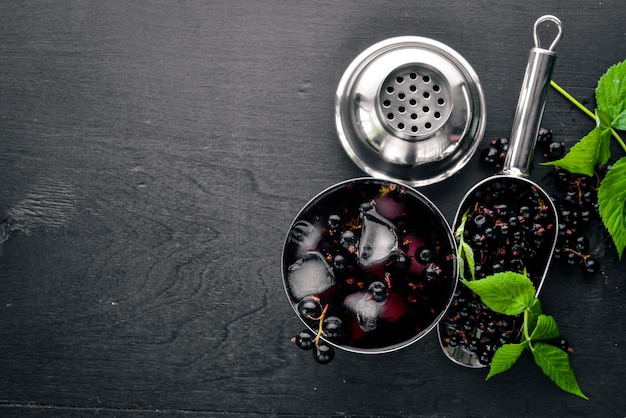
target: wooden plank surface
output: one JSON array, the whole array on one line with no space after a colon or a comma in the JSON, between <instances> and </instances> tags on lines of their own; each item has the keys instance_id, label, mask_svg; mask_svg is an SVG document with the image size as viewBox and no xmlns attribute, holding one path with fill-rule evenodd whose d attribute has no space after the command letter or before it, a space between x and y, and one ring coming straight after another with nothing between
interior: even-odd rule
<instances>
[{"instance_id":1,"label":"wooden plank surface","mask_svg":"<svg viewBox=\"0 0 626 418\"><path fill-rule=\"evenodd\" d=\"M561 267L554 268L544 289L544 310L553 315L576 350L571 362L589 402L561 392L526 358L504 375L484 383L486 372L461 369L442 356L435 334L398 353L371 357L340 352L332 365L319 366L288 342L301 326L284 296L280 267L282 244L293 217L310 198L335 182L362 175L341 149L334 129L333 98L339 79L354 56L373 43L397 35L419 35L437 39L460 51L480 76L488 104L488 126L484 141L509 134L536 18L547 13L556 14L566 25L554 78L592 108L596 81L609 66L626 58L626 10L619 0L483 1L226 1L68 1L0 2L0 220L4 220L0 246L0 416L147 415L161 411L168 415L252 416L367 415L464 416L625 416L626 330L624 312L624 266L610 250L603 258L603 274L589 281ZM551 91L543 122L562 140L575 141L593 127L593 122ZM491 173L474 158L462 175L423 190L451 221L462 194L476 181Z\"/></svg>"}]
</instances>

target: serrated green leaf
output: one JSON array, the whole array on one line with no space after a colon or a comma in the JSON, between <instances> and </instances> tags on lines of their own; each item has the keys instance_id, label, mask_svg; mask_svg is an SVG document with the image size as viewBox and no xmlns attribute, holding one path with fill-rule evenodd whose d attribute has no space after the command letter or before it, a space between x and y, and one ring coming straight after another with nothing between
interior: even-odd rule
<instances>
[{"instance_id":1,"label":"serrated green leaf","mask_svg":"<svg viewBox=\"0 0 626 418\"><path fill-rule=\"evenodd\" d=\"M598 203L600 216L605 226L609 232L616 246L620 260L621 260L626 243L626 157L623 157L617 161L607 173L605 177L602 181L598 190Z\"/></svg>"},{"instance_id":2,"label":"serrated green leaf","mask_svg":"<svg viewBox=\"0 0 626 418\"><path fill-rule=\"evenodd\" d=\"M471 247L467 242L463 241L462 240L463 254L465 259L467 263L468 268L469 268L472 280L475 280L475 262L473 249Z\"/></svg>"},{"instance_id":3,"label":"serrated green leaf","mask_svg":"<svg viewBox=\"0 0 626 418\"><path fill-rule=\"evenodd\" d=\"M492 359L489 372L485 380L487 380L496 375L509 370L518 359L528 344L525 340L523 343L517 344L504 344L496 350Z\"/></svg>"},{"instance_id":4,"label":"serrated green leaf","mask_svg":"<svg viewBox=\"0 0 626 418\"><path fill-rule=\"evenodd\" d=\"M573 173L584 174L590 176L594 176L594 169L597 164L606 164L611 156L610 151L610 143L611 133L609 128L602 124L591 131L571 148L567 154L562 158L558 160L543 163L543 165L549 165L561 167Z\"/></svg>"},{"instance_id":5,"label":"serrated green leaf","mask_svg":"<svg viewBox=\"0 0 626 418\"><path fill-rule=\"evenodd\" d=\"M596 119L597 125L608 129L611 125L612 120L611 117L600 109L596 109L595 113L596 115Z\"/></svg>"},{"instance_id":6,"label":"serrated green leaf","mask_svg":"<svg viewBox=\"0 0 626 418\"><path fill-rule=\"evenodd\" d=\"M626 130L626 110L621 113L615 117L611 124L612 127L619 130Z\"/></svg>"},{"instance_id":7,"label":"serrated green leaf","mask_svg":"<svg viewBox=\"0 0 626 418\"><path fill-rule=\"evenodd\" d=\"M626 60L610 67L604 75L600 79L596 91L596 100L598 109L607 114L612 122L626 110Z\"/></svg>"},{"instance_id":8,"label":"serrated green leaf","mask_svg":"<svg viewBox=\"0 0 626 418\"><path fill-rule=\"evenodd\" d=\"M464 241L464 231L470 209L468 208L463 215L460 223L455 232L455 236L459 237L458 255L460 276L464 280L465 268L466 263L470 271L471 279L475 280L475 269L474 252L470 245Z\"/></svg>"},{"instance_id":9,"label":"serrated green leaf","mask_svg":"<svg viewBox=\"0 0 626 418\"><path fill-rule=\"evenodd\" d=\"M462 282L478 295L484 304L494 311L510 315L515 315L523 312L534 301L535 290L534 286L529 278L521 274L513 272L501 272L479 280L471 281L462 280Z\"/></svg>"},{"instance_id":10,"label":"serrated green leaf","mask_svg":"<svg viewBox=\"0 0 626 418\"><path fill-rule=\"evenodd\" d=\"M555 320L552 316L548 315L540 314L537 319L536 325L533 330L530 339L533 341L541 340L545 340L558 337L560 334L557 324Z\"/></svg>"},{"instance_id":11,"label":"serrated green leaf","mask_svg":"<svg viewBox=\"0 0 626 418\"><path fill-rule=\"evenodd\" d=\"M563 390L569 393L588 399L581 390L576 379L573 371L570 365L568 354L559 348L549 344L537 342L533 346L532 353L536 363L549 378Z\"/></svg>"}]
</instances>

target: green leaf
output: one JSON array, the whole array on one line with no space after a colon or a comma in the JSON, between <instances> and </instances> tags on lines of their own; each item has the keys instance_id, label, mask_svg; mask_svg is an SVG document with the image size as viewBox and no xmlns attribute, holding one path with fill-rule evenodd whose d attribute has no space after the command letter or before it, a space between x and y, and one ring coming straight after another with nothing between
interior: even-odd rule
<instances>
[{"instance_id":1,"label":"green leaf","mask_svg":"<svg viewBox=\"0 0 626 418\"><path fill-rule=\"evenodd\" d=\"M528 345L527 340L519 344L505 344L498 348L492 359L489 372L485 380L487 380L496 375L504 372L510 369L513 365L517 361L521 354Z\"/></svg>"},{"instance_id":2,"label":"green leaf","mask_svg":"<svg viewBox=\"0 0 626 418\"><path fill-rule=\"evenodd\" d=\"M584 174L590 176L594 176L594 169L597 164L606 164L611 156L610 151L610 143L611 133L610 128L605 126L601 123L578 142L574 145L564 157L558 160L543 163L543 165L551 165L563 168L573 173Z\"/></svg>"},{"instance_id":3,"label":"green leaf","mask_svg":"<svg viewBox=\"0 0 626 418\"><path fill-rule=\"evenodd\" d=\"M597 125L603 127L607 128L607 129L611 127L611 117L604 112L600 109L596 109L596 119Z\"/></svg>"},{"instance_id":4,"label":"green leaf","mask_svg":"<svg viewBox=\"0 0 626 418\"><path fill-rule=\"evenodd\" d=\"M607 173L605 177L602 181L598 190L598 203L600 216L605 226L609 232L616 246L620 260L621 260L626 243L626 157L623 157L617 161Z\"/></svg>"},{"instance_id":5,"label":"green leaf","mask_svg":"<svg viewBox=\"0 0 626 418\"><path fill-rule=\"evenodd\" d=\"M621 113L615 117L611 124L612 127L619 130L626 130L626 110Z\"/></svg>"},{"instance_id":6,"label":"green leaf","mask_svg":"<svg viewBox=\"0 0 626 418\"><path fill-rule=\"evenodd\" d=\"M537 319L536 325L530 337L530 339L534 341L541 340L549 339L558 337L560 334L557 324L555 320L552 316L548 315L540 314Z\"/></svg>"},{"instance_id":7,"label":"green leaf","mask_svg":"<svg viewBox=\"0 0 626 418\"><path fill-rule=\"evenodd\" d=\"M464 230L470 209L468 208L463 215L460 223L455 232L455 236L459 237L459 245L458 252L459 268L460 274L462 279L464 279L465 267L466 262L471 275L471 279L474 280L475 278L475 267L474 254L473 250L469 244L463 240L464 234Z\"/></svg>"},{"instance_id":8,"label":"green leaf","mask_svg":"<svg viewBox=\"0 0 626 418\"><path fill-rule=\"evenodd\" d=\"M483 279L472 281L461 280L462 282L478 295L485 304L492 310L509 315L515 315L521 313L530 306L534 298L536 292L531 280L527 277L521 274L513 272L502 272L487 277Z\"/></svg>"},{"instance_id":9,"label":"green leaf","mask_svg":"<svg viewBox=\"0 0 626 418\"><path fill-rule=\"evenodd\" d=\"M549 378L563 390L569 393L588 399L587 395L584 395L579 386L569 362L569 357L567 353L559 348L549 344L537 342L533 346L532 353L536 363Z\"/></svg>"},{"instance_id":10,"label":"green leaf","mask_svg":"<svg viewBox=\"0 0 626 418\"><path fill-rule=\"evenodd\" d=\"M463 241L461 243L463 250L463 254L469 268L472 280L475 280L475 262L473 249L471 247L467 242Z\"/></svg>"},{"instance_id":11,"label":"green leaf","mask_svg":"<svg viewBox=\"0 0 626 418\"><path fill-rule=\"evenodd\" d=\"M607 114L612 122L611 125L619 129L623 129L614 125L620 124L623 119L621 116L626 110L626 60L610 67L604 75L600 79L596 91L596 100L598 109Z\"/></svg>"}]
</instances>

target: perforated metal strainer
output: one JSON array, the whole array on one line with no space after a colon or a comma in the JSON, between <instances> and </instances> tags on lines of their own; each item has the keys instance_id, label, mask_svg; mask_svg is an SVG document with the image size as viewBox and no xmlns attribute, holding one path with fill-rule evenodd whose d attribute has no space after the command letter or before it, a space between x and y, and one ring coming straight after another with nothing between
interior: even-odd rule
<instances>
[{"instance_id":1,"label":"perforated metal strainer","mask_svg":"<svg viewBox=\"0 0 626 418\"><path fill-rule=\"evenodd\" d=\"M335 111L337 131L344 149L358 166L370 175L417 186L438 182L457 172L469 161L483 136L486 122L484 96L477 76L467 61L450 47L428 38L407 36L392 38L376 44L365 50L349 65L339 84L335 99Z\"/></svg>"}]
</instances>

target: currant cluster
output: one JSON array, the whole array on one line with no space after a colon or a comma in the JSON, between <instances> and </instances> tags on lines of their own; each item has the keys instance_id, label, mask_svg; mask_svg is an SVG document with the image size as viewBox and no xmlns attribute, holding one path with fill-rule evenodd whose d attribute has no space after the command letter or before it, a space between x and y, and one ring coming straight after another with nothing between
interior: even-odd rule
<instances>
[{"instance_id":1,"label":"currant cluster","mask_svg":"<svg viewBox=\"0 0 626 418\"><path fill-rule=\"evenodd\" d=\"M334 356L333 346L344 346L362 352L374 351L403 346L431 327L445 308L454 285L453 274L456 265L454 247L446 225L434 217L431 209L402 186L371 180L371 184L356 183L329 195L303 212L291 228L283 259L287 292L296 311L308 328L291 339L300 348L313 350L314 359L323 364L330 362Z\"/></svg>"},{"instance_id":2,"label":"currant cluster","mask_svg":"<svg viewBox=\"0 0 626 418\"><path fill-rule=\"evenodd\" d=\"M553 132L549 129L542 127L538 130L537 142L536 140L537 149L543 151L543 156L545 160L552 161L561 158L565 153L565 146L563 142L558 142L554 140Z\"/></svg>"},{"instance_id":3,"label":"currant cluster","mask_svg":"<svg viewBox=\"0 0 626 418\"><path fill-rule=\"evenodd\" d=\"M538 286L542 278L556 235L556 218L548 196L530 183L517 178L501 177L497 180L488 180L467 198L466 214L463 218L464 226L457 225L458 239L471 247L472 258L465 261L464 277L468 278L472 276L470 265L472 263L476 280L499 272L510 271L526 274ZM502 345L513 341L519 336L523 318L491 312L467 286L459 286L449 309L440 324L441 343L452 357L465 364L476 366L489 364L496 349Z\"/></svg>"},{"instance_id":4,"label":"currant cluster","mask_svg":"<svg viewBox=\"0 0 626 418\"><path fill-rule=\"evenodd\" d=\"M555 168L553 173L557 176L560 195L554 200L558 203L559 216L558 237L557 246L553 256L555 260L563 261L567 266L579 266L585 277L592 277L600 271L600 264L596 257L590 251L590 228L598 228L593 222L599 220L597 200L597 188L607 169L606 167L597 167L594 177L577 174L573 174L561 168Z\"/></svg>"},{"instance_id":5,"label":"currant cluster","mask_svg":"<svg viewBox=\"0 0 626 418\"><path fill-rule=\"evenodd\" d=\"M505 157L507 152L509 148L509 139L505 137L501 137L490 141L489 146L481 151L481 159L482 163L488 166L492 166L497 168L501 168L504 162Z\"/></svg>"},{"instance_id":6,"label":"currant cluster","mask_svg":"<svg viewBox=\"0 0 626 418\"><path fill-rule=\"evenodd\" d=\"M590 253L590 229L595 227L594 221L599 220L597 200L597 189L604 176L610 167L604 166L597 166L594 176L575 174L556 166L552 173L556 178L556 191L552 195L559 212L558 239L553 258L560 261L569 266L579 266L585 277L592 277L600 271L600 264L595 256ZM543 151L544 160L553 161L562 157L566 151L563 143L555 141L551 130L544 128L540 128L537 140L538 149Z\"/></svg>"},{"instance_id":7,"label":"currant cluster","mask_svg":"<svg viewBox=\"0 0 626 418\"><path fill-rule=\"evenodd\" d=\"M290 340L303 350L311 350L314 360L321 364L328 364L335 358L335 351L333 347L323 340L319 339L308 329L304 329Z\"/></svg>"}]
</instances>

